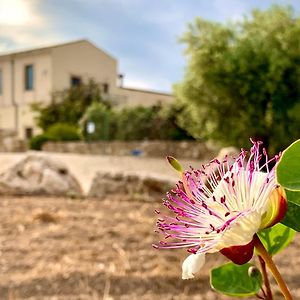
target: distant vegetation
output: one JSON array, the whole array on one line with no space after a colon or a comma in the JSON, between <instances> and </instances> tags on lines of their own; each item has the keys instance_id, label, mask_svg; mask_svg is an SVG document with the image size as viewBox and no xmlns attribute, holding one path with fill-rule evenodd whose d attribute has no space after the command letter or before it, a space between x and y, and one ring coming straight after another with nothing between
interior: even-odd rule
<instances>
[{"instance_id":1,"label":"distant vegetation","mask_svg":"<svg viewBox=\"0 0 300 300\"><path fill-rule=\"evenodd\" d=\"M37 123L46 135L50 127L57 123L69 124L85 141L110 140L150 140L161 139L172 140L195 139L203 141L210 140L225 146L246 147L250 137L262 140L272 154L284 148L300 136L300 17L295 17L292 8L274 6L266 11L253 10L252 15L237 23L220 24L197 18L189 27L182 40L187 46L186 50L187 64L185 75L182 81L175 86L176 102L168 106L141 107L118 109L111 107L110 102L102 99L100 87L93 81L75 88L53 94L51 103L46 106L34 105L33 109L38 112ZM56 139L70 140L64 135ZM44 136L37 141L45 140Z\"/></svg>"},{"instance_id":2,"label":"distant vegetation","mask_svg":"<svg viewBox=\"0 0 300 300\"><path fill-rule=\"evenodd\" d=\"M46 105L42 103L36 103L32 105L33 111L37 112L36 122L37 126L41 128L44 132L51 126L57 123L65 123L70 124L77 127L79 122L87 108L94 102L99 102L108 107L110 106L108 102L103 100L101 96L101 87L97 83L92 80L90 80L87 84L83 84L77 87L72 88L61 91L56 91L52 93L52 98L50 103Z\"/></svg>"},{"instance_id":3,"label":"distant vegetation","mask_svg":"<svg viewBox=\"0 0 300 300\"><path fill-rule=\"evenodd\" d=\"M163 106L157 105L150 107L145 107L141 106L129 108L117 109L111 106L109 101L103 100L100 86L91 81L84 85L64 91L53 93L52 100L48 105L35 104L31 107L37 113L36 122L38 126L42 129L43 133L31 139L30 144L31 149L40 150L43 144L48 141L72 141L81 139L87 141L114 140L132 141L137 140L182 140L193 139L187 132L178 125L178 117L183 109L180 105L176 104Z\"/></svg>"},{"instance_id":4,"label":"distant vegetation","mask_svg":"<svg viewBox=\"0 0 300 300\"><path fill-rule=\"evenodd\" d=\"M284 148L300 136L300 17L295 17L291 8L274 6L266 11L253 11L252 15L237 23L220 24L197 18L189 27L182 40L187 46L186 50L187 66L184 79L175 88L176 95L180 104L184 108L179 117L180 123L193 137L203 140L209 139L224 145L234 145L240 147L246 147L250 137L263 140L272 153Z\"/></svg>"}]
</instances>

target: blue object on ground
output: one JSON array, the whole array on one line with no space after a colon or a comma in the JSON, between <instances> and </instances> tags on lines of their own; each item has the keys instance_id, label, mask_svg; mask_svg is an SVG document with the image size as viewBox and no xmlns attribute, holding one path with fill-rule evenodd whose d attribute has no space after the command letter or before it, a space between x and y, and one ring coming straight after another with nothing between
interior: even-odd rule
<instances>
[{"instance_id":1,"label":"blue object on ground","mask_svg":"<svg viewBox=\"0 0 300 300\"><path fill-rule=\"evenodd\" d=\"M135 149L131 151L131 154L134 156L141 156L143 152L144 151L137 149Z\"/></svg>"}]
</instances>

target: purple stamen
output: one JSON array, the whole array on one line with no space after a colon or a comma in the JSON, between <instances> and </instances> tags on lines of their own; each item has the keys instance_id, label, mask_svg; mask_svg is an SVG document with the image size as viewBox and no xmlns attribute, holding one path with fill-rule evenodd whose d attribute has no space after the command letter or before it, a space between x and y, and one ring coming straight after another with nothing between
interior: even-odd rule
<instances>
[{"instance_id":1,"label":"purple stamen","mask_svg":"<svg viewBox=\"0 0 300 300\"><path fill-rule=\"evenodd\" d=\"M190 253L205 252L214 248L221 239L225 231L232 226L233 223L255 210L262 209L266 206L269 195L276 186L275 171L275 167L269 168L271 162L277 162L280 156L276 156L270 159L268 158L266 149L261 147L261 142L252 140L253 145L248 154L243 148L237 158L233 158L229 160L227 155L224 159L213 159L206 165L202 164L199 170L190 167L190 171L184 172L186 182L179 181L174 189L167 193L167 199L163 199L163 203L174 215L174 217L164 216L158 219L157 226L159 232L163 233L167 242L163 241L159 242L158 245L153 245L154 248L177 248L188 247ZM256 173L263 173L262 170L267 170L265 177ZM155 213L160 214L160 210L155 210ZM189 191L185 191L186 185Z\"/></svg>"}]
</instances>

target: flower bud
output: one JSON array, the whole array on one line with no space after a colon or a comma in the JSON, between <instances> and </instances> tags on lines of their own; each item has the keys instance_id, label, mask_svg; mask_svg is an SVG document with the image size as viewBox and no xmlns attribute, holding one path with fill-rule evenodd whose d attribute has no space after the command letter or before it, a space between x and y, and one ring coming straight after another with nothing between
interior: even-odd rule
<instances>
[{"instance_id":1,"label":"flower bud","mask_svg":"<svg viewBox=\"0 0 300 300\"><path fill-rule=\"evenodd\" d=\"M286 213L287 209L287 199L286 194L283 188L281 187L277 187L279 188L274 189L270 196L268 200L269 202L269 206L265 214L263 215L262 220L260 227L260 229L264 229L270 227L271 227L281 221L284 217Z\"/></svg>"},{"instance_id":2,"label":"flower bud","mask_svg":"<svg viewBox=\"0 0 300 300\"><path fill-rule=\"evenodd\" d=\"M258 268L254 266L250 266L252 267L249 267L248 272L248 276L254 278L254 277L258 277L260 276L260 272Z\"/></svg>"},{"instance_id":3,"label":"flower bud","mask_svg":"<svg viewBox=\"0 0 300 300\"><path fill-rule=\"evenodd\" d=\"M171 156L167 156L167 158L166 156L167 160L172 167L177 171L180 173L184 172L183 171L183 169L178 160Z\"/></svg>"}]
</instances>

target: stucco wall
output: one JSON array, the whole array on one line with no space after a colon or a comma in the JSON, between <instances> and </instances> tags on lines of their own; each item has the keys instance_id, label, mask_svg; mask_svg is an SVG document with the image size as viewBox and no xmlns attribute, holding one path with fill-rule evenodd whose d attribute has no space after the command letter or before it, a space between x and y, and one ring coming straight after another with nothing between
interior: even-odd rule
<instances>
[{"instance_id":1,"label":"stucco wall","mask_svg":"<svg viewBox=\"0 0 300 300\"><path fill-rule=\"evenodd\" d=\"M117 65L117 61L113 58L101 50L95 47L91 44L85 41L82 41L77 43L63 45L59 47L52 48L53 70L52 80L53 82L53 90L62 90L70 87L70 80L71 76L80 76L86 82L89 78L93 78L97 83L108 83L110 92L115 93L116 89Z\"/></svg>"},{"instance_id":2,"label":"stucco wall","mask_svg":"<svg viewBox=\"0 0 300 300\"><path fill-rule=\"evenodd\" d=\"M0 57L0 68L2 72L2 92L0 95L0 106L2 107L11 105L11 67L10 60L6 59L1 59Z\"/></svg>"},{"instance_id":3,"label":"stucco wall","mask_svg":"<svg viewBox=\"0 0 300 300\"><path fill-rule=\"evenodd\" d=\"M11 129L15 130L15 116L18 115L18 127L17 132L18 136L23 138L25 135L25 127L32 127L36 130L33 118L33 113L31 112L30 105L32 102L41 101L45 102L49 101L52 89L52 84L51 80L52 76L52 70L51 57L48 51L42 50L44 51L26 52L16 55L9 55L0 58L0 67L2 71L3 88L3 92L0 96L0 128L5 129ZM33 90L27 91L25 89L25 66L33 64ZM18 107L17 112L13 104L13 98ZM14 88L14 94L12 98L12 88Z\"/></svg>"},{"instance_id":4,"label":"stucco wall","mask_svg":"<svg viewBox=\"0 0 300 300\"><path fill-rule=\"evenodd\" d=\"M119 103L117 103L121 106L125 106L130 107L142 105L143 106L151 106L159 103L162 104L166 104L170 103L174 100L174 96L170 94L147 91L145 91L136 89L124 88L120 88L119 87L118 92L122 97Z\"/></svg>"},{"instance_id":5,"label":"stucco wall","mask_svg":"<svg viewBox=\"0 0 300 300\"><path fill-rule=\"evenodd\" d=\"M26 138L25 133L26 128L32 128L33 132L33 136L34 135L41 133L41 130L36 126L34 118L35 118L35 114L31 109L30 105L25 105L27 104L23 105L20 105L18 111L20 123L19 126L19 134L18 136L23 139L25 139Z\"/></svg>"},{"instance_id":6,"label":"stucco wall","mask_svg":"<svg viewBox=\"0 0 300 300\"><path fill-rule=\"evenodd\" d=\"M52 89L51 79L52 75L52 69L51 58L50 53L41 52L41 53L19 55L15 59L15 98L17 103L21 105L28 104L33 102L40 101L46 102L49 101ZM33 80L33 90L29 91L25 90L25 66L32 64L34 69Z\"/></svg>"},{"instance_id":7,"label":"stucco wall","mask_svg":"<svg viewBox=\"0 0 300 300\"><path fill-rule=\"evenodd\" d=\"M1 106L0 109L0 128L6 130L14 130L15 128L15 122L14 124L15 116L15 111L14 107L10 105L11 106Z\"/></svg>"}]
</instances>

